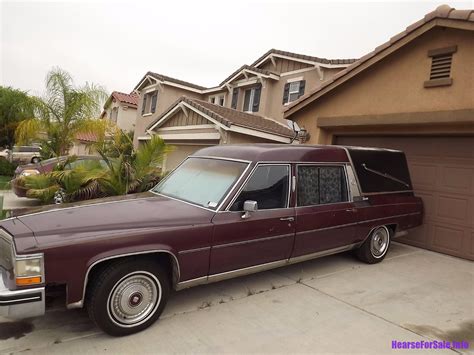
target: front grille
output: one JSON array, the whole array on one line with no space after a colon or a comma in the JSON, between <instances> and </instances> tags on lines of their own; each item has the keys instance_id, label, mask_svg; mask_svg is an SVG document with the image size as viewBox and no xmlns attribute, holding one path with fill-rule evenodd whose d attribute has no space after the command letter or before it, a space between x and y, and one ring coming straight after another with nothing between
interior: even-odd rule
<instances>
[{"instance_id":1,"label":"front grille","mask_svg":"<svg viewBox=\"0 0 474 355\"><path fill-rule=\"evenodd\" d=\"M4 230L0 229L0 267L6 271L11 272L13 271L14 254L13 241L11 236L7 234Z\"/></svg>"}]
</instances>

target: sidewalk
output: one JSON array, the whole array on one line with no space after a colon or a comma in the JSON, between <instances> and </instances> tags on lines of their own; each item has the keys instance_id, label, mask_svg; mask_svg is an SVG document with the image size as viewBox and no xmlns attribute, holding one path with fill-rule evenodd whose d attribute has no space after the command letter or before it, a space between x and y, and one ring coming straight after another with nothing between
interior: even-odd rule
<instances>
[{"instance_id":1,"label":"sidewalk","mask_svg":"<svg viewBox=\"0 0 474 355\"><path fill-rule=\"evenodd\" d=\"M3 210L12 210L28 208L40 205L39 204L39 200L26 198L20 198L15 195L12 191L8 190L0 190L0 196L3 196L4 199L3 204Z\"/></svg>"}]
</instances>

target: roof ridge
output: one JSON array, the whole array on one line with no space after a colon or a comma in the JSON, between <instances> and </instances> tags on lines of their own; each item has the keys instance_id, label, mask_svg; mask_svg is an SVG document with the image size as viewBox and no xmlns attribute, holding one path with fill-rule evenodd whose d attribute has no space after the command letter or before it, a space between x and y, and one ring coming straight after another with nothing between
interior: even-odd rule
<instances>
[{"instance_id":1,"label":"roof ridge","mask_svg":"<svg viewBox=\"0 0 474 355\"><path fill-rule=\"evenodd\" d=\"M347 74L381 53L386 49L390 47L412 33L419 28L438 18L449 20L460 21L474 22L474 18L471 18L474 11L474 9L458 10L447 5L440 5L435 10L428 13L421 19L408 26L405 30L391 37L389 40L378 46L372 51L366 54L350 65L337 73L331 78L323 82L321 86L307 93L289 105L284 112L284 117L292 116L293 112L289 113L288 112L305 101L339 80ZM331 87L328 91L332 89Z\"/></svg>"}]
</instances>

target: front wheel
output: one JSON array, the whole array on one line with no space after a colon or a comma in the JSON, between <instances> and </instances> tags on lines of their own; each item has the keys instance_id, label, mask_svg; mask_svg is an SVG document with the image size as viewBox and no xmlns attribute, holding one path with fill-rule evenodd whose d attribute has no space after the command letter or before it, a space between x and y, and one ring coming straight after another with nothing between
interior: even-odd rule
<instances>
[{"instance_id":1,"label":"front wheel","mask_svg":"<svg viewBox=\"0 0 474 355\"><path fill-rule=\"evenodd\" d=\"M389 229L385 226L381 226L376 228L375 228L359 249L356 250L356 254L359 259L367 263L372 264L380 262L384 259L388 251L390 244L391 234Z\"/></svg>"},{"instance_id":2,"label":"front wheel","mask_svg":"<svg viewBox=\"0 0 474 355\"><path fill-rule=\"evenodd\" d=\"M34 157L31 159L31 163L36 164L40 162L42 160L38 157Z\"/></svg>"},{"instance_id":3,"label":"front wheel","mask_svg":"<svg viewBox=\"0 0 474 355\"><path fill-rule=\"evenodd\" d=\"M108 266L104 269L92 280L87 299L87 308L90 318L95 322L97 326L110 335L117 336L129 335L140 331L148 327L158 319L166 304L169 294L170 288L167 274L160 265L149 259L142 260L122 260Z\"/></svg>"}]
</instances>

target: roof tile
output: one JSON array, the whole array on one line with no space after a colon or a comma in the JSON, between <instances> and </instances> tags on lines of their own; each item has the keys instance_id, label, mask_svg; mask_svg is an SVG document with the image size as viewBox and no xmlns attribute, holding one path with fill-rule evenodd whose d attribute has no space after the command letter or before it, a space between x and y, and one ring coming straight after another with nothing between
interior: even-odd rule
<instances>
[{"instance_id":1,"label":"roof tile","mask_svg":"<svg viewBox=\"0 0 474 355\"><path fill-rule=\"evenodd\" d=\"M433 11L424 16L424 18L407 27L406 30L394 36L387 42L378 46L373 51L368 53L353 63L343 70L334 75L331 81L326 81L323 85L312 91L306 94L299 99L288 106L285 111L286 113L310 97L315 95L331 84L366 62L370 59L389 47L396 42L405 37L415 30L432 20L438 18L467 21L474 22L474 9L462 10L456 10L447 5L441 5Z\"/></svg>"},{"instance_id":2,"label":"roof tile","mask_svg":"<svg viewBox=\"0 0 474 355\"><path fill-rule=\"evenodd\" d=\"M239 111L214 104L201 100L184 96L183 96L174 103L167 111L162 114L147 127L148 130L161 119L179 103L184 102L188 104L228 127L232 125L239 126L286 137L294 137L294 132L283 124L269 118Z\"/></svg>"}]
</instances>

